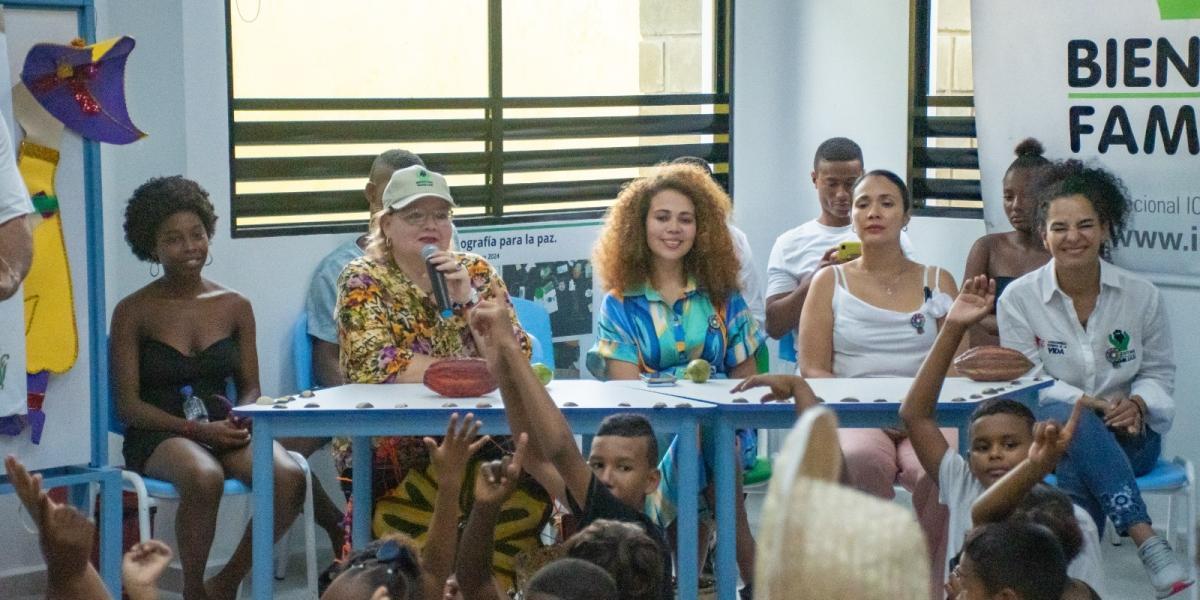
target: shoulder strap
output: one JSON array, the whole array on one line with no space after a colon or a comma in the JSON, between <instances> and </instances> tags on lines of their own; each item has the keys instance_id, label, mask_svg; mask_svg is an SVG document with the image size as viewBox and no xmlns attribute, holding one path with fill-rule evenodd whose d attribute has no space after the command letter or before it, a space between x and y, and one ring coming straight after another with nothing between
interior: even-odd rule
<instances>
[{"instance_id":1,"label":"shoulder strap","mask_svg":"<svg viewBox=\"0 0 1200 600\"><path fill-rule=\"evenodd\" d=\"M835 279L838 287L841 287L848 290L844 274L842 270L842 265L834 265L833 267L835 274Z\"/></svg>"}]
</instances>

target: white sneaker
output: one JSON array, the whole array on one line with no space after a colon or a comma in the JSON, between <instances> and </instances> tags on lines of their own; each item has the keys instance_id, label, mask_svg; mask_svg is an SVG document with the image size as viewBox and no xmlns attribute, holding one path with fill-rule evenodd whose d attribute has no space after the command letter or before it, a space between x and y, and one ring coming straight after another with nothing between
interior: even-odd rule
<instances>
[{"instance_id":1,"label":"white sneaker","mask_svg":"<svg viewBox=\"0 0 1200 600\"><path fill-rule=\"evenodd\" d=\"M1156 592L1156 597L1160 599L1172 596L1189 588L1194 582L1183 567L1176 559L1172 550L1167 542L1158 536L1153 536L1141 545L1138 549L1138 555L1145 567Z\"/></svg>"}]
</instances>

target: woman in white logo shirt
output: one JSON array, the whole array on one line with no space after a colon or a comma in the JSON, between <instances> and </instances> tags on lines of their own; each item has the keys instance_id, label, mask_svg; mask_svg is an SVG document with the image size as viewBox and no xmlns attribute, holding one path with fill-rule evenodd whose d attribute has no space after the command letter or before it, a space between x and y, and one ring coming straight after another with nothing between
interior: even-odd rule
<instances>
[{"instance_id":1,"label":"woman in white logo shirt","mask_svg":"<svg viewBox=\"0 0 1200 600\"><path fill-rule=\"evenodd\" d=\"M1074 402L1082 402L1091 409L1083 413L1073 442L1056 471L1059 483L1101 526L1106 518L1113 522L1118 534L1132 536L1160 599L1176 593L1192 584L1165 541L1154 534L1134 476L1151 471L1161 452L1161 437L1170 428L1174 414L1173 390L1175 369L1167 319L1160 294L1152 284L1107 262L1110 239L1124 227L1129 209L1128 195L1119 179L1107 171L1070 160L1049 167L1038 209L1039 228L1052 262L1014 281L999 302L998 321L1002 345L1021 351L1057 383L1041 393L1039 416L1065 422Z\"/></svg>"}]
</instances>

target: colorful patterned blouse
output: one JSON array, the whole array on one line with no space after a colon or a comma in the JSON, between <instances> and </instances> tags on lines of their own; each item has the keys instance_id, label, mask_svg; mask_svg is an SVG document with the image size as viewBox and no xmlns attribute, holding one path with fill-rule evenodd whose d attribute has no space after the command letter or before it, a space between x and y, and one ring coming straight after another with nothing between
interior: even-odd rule
<instances>
[{"instance_id":1,"label":"colorful patterned blouse","mask_svg":"<svg viewBox=\"0 0 1200 600\"><path fill-rule=\"evenodd\" d=\"M643 374L669 372L680 378L689 361L701 357L711 364L715 373L724 374L753 356L765 338L743 297L735 291L721 307L714 306L705 291L697 289L695 279L689 278L683 297L670 306L648 283L625 292L611 291L603 299L596 330L596 343L588 354L588 368L599 377L604 373L604 358L637 364Z\"/></svg>"},{"instance_id":2,"label":"colorful patterned blouse","mask_svg":"<svg viewBox=\"0 0 1200 600\"><path fill-rule=\"evenodd\" d=\"M407 367L414 353L438 357L480 357L464 314L458 310L449 318L441 317L436 301L389 261L384 263L366 256L350 261L339 277L336 316L340 346L340 362L348 383L392 383ZM396 486L411 466L423 468L429 463L421 438L374 438L376 458L375 488ZM527 357L532 349L529 337L519 326L504 283L493 267L477 254L456 253L459 261L467 270L480 298L506 302L523 350ZM350 467L349 439L341 438L333 441L334 458L341 473Z\"/></svg>"}]
</instances>

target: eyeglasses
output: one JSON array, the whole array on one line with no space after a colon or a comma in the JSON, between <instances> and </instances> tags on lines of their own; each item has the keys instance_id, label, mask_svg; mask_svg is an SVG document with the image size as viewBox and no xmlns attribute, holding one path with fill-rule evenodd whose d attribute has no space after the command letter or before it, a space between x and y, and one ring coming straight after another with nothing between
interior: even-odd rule
<instances>
[{"instance_id":1,"label":"eyeglasses","mask_svg":"<svg viewBox=\"0 0 1200 600\"><path fill-rule=\"evenodd\" d=\"M411 226L419 226L424 224L427 220L431 218L435 224L440 225L448 223L452 217L452 212L449 210L440 210L429 212L415 210L397 214L404 222Z\"/></svg>"}]
</instances>

